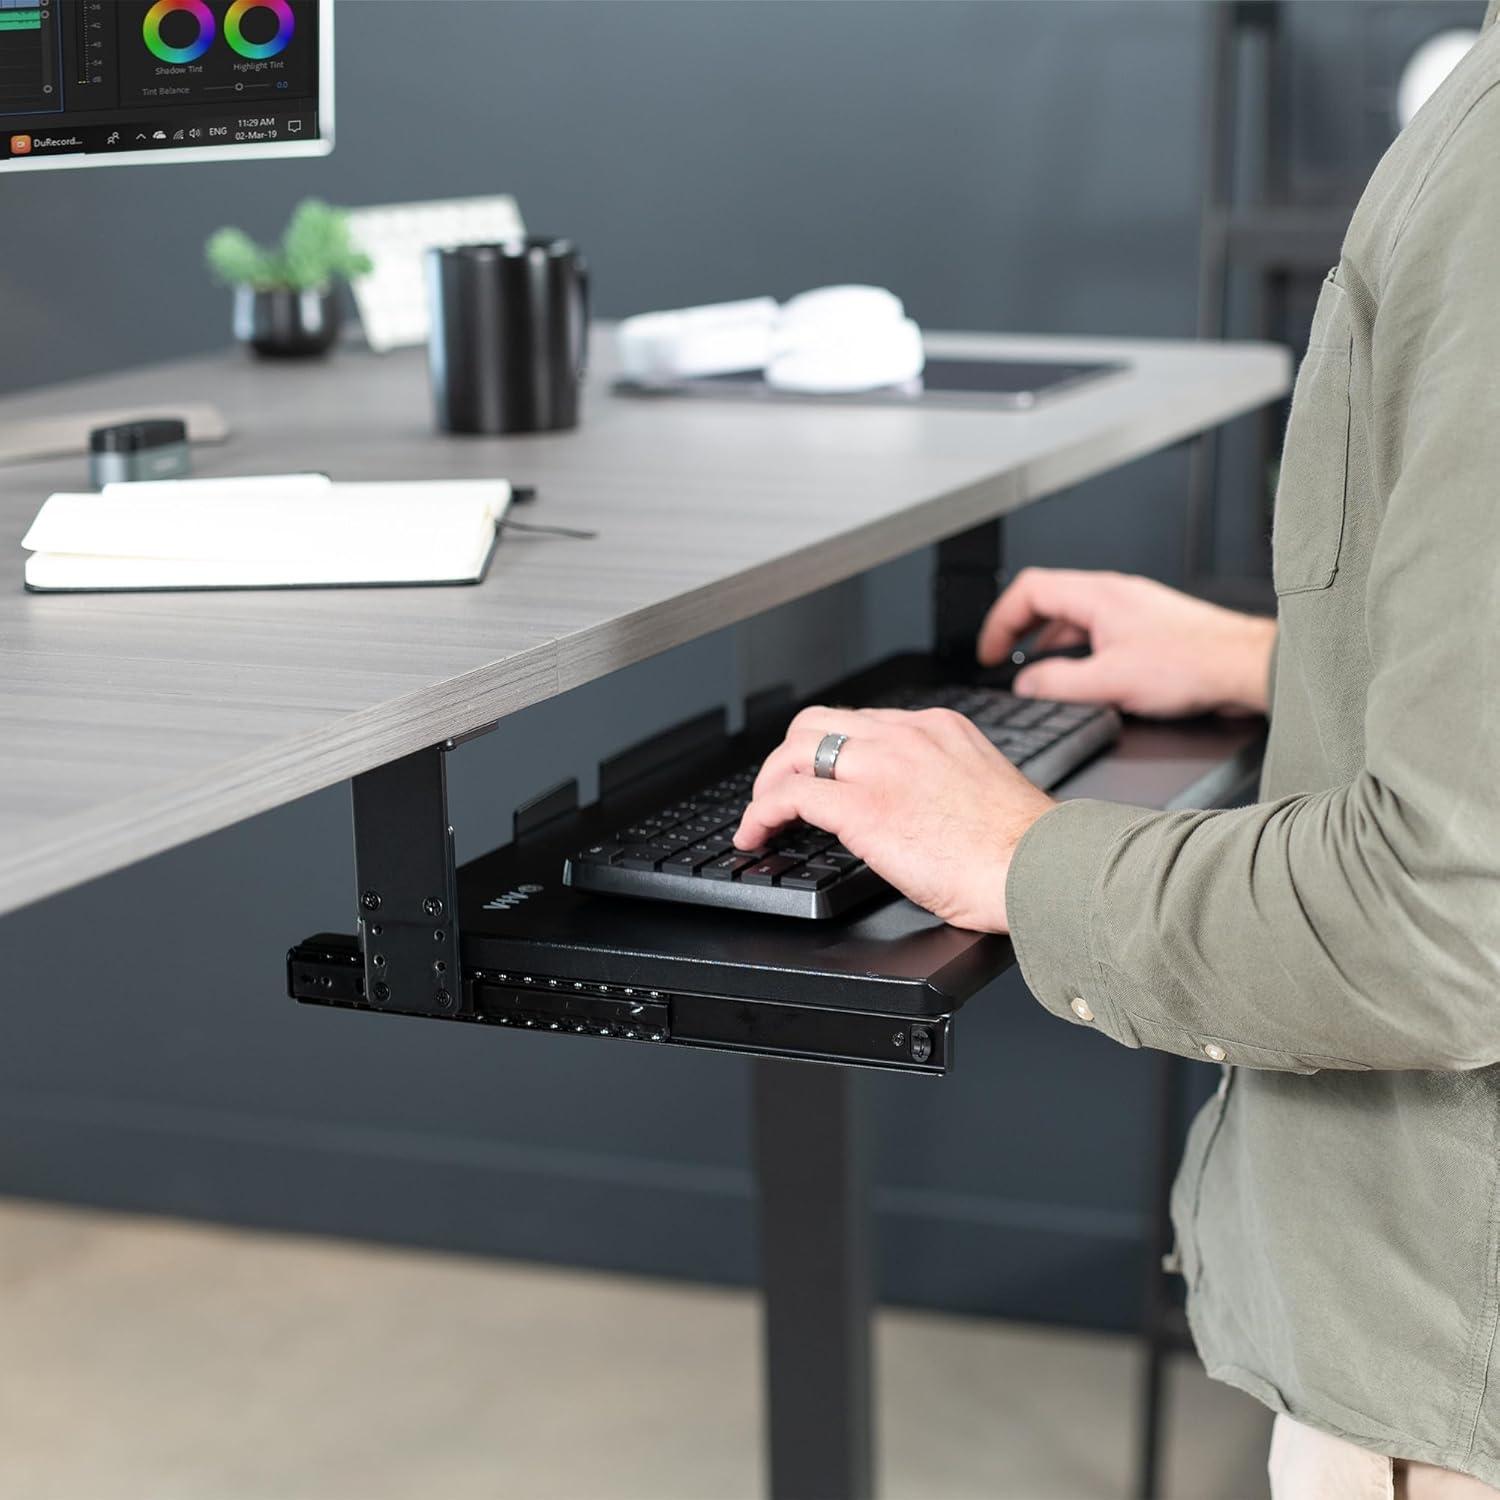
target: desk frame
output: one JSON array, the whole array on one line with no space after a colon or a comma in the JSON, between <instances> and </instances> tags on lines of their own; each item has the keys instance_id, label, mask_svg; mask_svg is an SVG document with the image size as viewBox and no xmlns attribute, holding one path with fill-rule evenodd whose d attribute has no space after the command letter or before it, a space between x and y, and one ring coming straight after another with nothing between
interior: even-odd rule
<instances>
[{"instance_id":1,"label":"desk frame","mask_svg":"<svg viewBox=\"0 0 1500 1500\"><path fill-rule=\"evenodd\" d=\"M874 1285L869 1204L869 1128L857 1070L766 1059L753 1064L752 1121L763 1294L769 1491L774 1500L869 1500L875 1492L872 1333ZM366 996L375 1007L434 1016L452 1015L462 1004L457 872L446 790L447 740L355 776L351 784L359 939ZM1003 522L998 517L940 543L933 589L934 631L940 655L971 660L975 633L1003 581Z\"/></svg>"}]
</instances>

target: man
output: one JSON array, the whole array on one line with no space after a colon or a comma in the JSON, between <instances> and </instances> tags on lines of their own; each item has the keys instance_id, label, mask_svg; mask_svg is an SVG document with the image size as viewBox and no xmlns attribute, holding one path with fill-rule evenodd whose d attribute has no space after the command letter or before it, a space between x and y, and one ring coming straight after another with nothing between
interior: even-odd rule
<instances>
[{"instance_id":1,"label":"man","mask_svg":"<svg viewBox=\"0 0 1500 1500\"><path fill-rule=\"evenodd\" d=\"M1500 619L1500 32L1492 0L1481 39L1388 152L1365 192L1319 302L1287 433L1274 532L1277 624L1236 616L1136 578L1028 570L1000 596L981 631L980 658L1000 661L1026 630L1042 625L1046 643L1089 642L1091 656L1040 662L1020 675L1019 691L1154 714L1271 709L1271 733L1259 805L1214 813L1162 813L1088 801L1057 804L1017 774L964 719L948 714L808 709L764 766L736 842L752 848L798 816L831 831L910 898L960 926L1011 933L1026 983L1049 1011L1122 1042L1225 1063L1224 1083L1193 1126L1173 1199L1195 1341L1211 1374L1253 1394L1278 1413L1270 1466L1275 1497L1500 1496ZM847 735L830 780L811 773L826 734Z\"/></svg>"}]
</instances>

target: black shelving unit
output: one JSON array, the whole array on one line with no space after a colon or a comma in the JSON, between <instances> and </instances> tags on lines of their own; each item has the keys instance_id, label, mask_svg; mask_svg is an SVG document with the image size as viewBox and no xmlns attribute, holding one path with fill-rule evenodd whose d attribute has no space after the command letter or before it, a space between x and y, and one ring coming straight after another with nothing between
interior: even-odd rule
<instances>
[{"instance_id":1,"label":"black shelving unit","mask_svg":"<svg viewBox=\"0 0 1500 1500\"><path fill-rule=\"evenodd\" d=\"M1291 341L1290 294L1295 283L1322 276L1336 262L1359 184L1329 205L1291 203L1290 78L1284 7L1278 0L1209 0L1204 101L1205 167L1200 233L1198 333L1208 339L1235 337ZM1196 445L1189 479L1184 568L1192 590L1238 606L1272 608L1268 552L1253 573L1228 578L1219 571L1214 523L1216 508L1231 493L1221 480L1222 441L1217 433L1205 435ZM1286 406L1280 402L1252 419L1250 504L1255 505L1268 533L1273 466L1284 424Z\"/></svg>"}]
</instances>

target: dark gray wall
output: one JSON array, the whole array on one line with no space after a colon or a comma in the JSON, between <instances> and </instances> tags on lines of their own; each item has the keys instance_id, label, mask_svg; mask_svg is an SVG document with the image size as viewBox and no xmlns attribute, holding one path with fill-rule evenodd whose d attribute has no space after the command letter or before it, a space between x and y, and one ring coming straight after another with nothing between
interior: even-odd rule
<instances>
[{"instance_id":1,"label":"dark gray wall","mask_svg":"<svg viewBox=\"0 0 1500 1500\"><path fill-rule=\"evenodd\" d=\"M782 296L824 280L871 279L900 289L919 321L932 326L1190 334L1195 242L1184 230L1195 201L1198 16L1185 4L502 3L498 0L342 0L338 8L339 148L327 161L173 167L0 178L5 385L21 385L223 342L227 302L201 269L202 239L226 221L269 235L304 193L355 204L492 191L514 191L532 228L577 236L595 261L598 307L607 314L766 292Z\"/></svg>"},{"instance_id":2,"label":"dark gray wall","mask_svg":"<svg viewBox=\"0 0 1500 1500\"><path fill-rule=\"evenodd\" d=\"M327 163L269 163L0 178L0 384L11 388L221 343L227 302L199 268L201 239L224 221L269 234L304 193L352 203L513 190L533 227L572 233L589 249L605 314L858 278L894 285L926 325L1181 336L1191 333L1194 303L1200 15L1181 3L821 4L512 4L467 0L344 0L340 7L340 147ZM752 1274L742 1063L299 1010L281 997L281 957L290 939L351 920L348 798L336 788L0 922L0 1190L713 1278ZM946 1083L876 1080L886 1291L911 1302L1118 1324L1130 1320L1139 1279L1148 1108L1145 1060L1056 1024L1010 979L965 1014L959 1073ZM514 800L632 739L797 660L807 610L694 645L520 718L457 756L455 799L464 854L499 836ZM1046 504L1013 525L1012 559L1129 566L1175 577L1183 461L1168 454ZM921 557L811 607L820 621L842 620L826 670L924 635Z\"/></svg>"}]
</instances>

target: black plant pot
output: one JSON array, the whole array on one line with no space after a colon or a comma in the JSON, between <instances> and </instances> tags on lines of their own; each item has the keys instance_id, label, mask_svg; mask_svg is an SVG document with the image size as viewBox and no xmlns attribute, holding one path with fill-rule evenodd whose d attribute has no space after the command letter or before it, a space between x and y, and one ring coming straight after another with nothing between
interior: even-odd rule
<instances>
[{"instance_id":1,"label":"black plant pot","mask_svg":"<svg viewBox=\"0 0 1500 1500\"><path fill-rule=\"evenodd\" d=\"M259 290L245 285L234 288L233 323L235 338L266 358L302 358L325 355L337 339L342 319L342 305L336 289L300 291L282 288Z\"/></svg>"}]
</instances>

